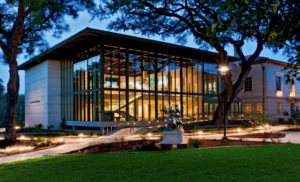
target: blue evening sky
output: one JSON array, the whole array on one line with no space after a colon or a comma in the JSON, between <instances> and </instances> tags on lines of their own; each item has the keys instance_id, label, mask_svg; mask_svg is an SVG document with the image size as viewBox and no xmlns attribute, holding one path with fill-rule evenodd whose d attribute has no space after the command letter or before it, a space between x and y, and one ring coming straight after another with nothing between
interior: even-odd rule
<instances>
[{"instance_id":1,"label":"blue evening sky","mask_svg":"<svg viewBox=\"0 0 300 182\"><path fill-rule=\"evenodd\" d=\"M51 32L47 33L45 37L51 47L56 44L78 32L87 27L103 30L107 30L106 27L110 20L106 20L101 22L96 19L90 22L90 18L88 14L84 12L81 12L79 18L75 20L69 17L65 17L65 21L69 22L70 28L70 32L63 33L60 39L53 38ZM266 57L277 60L284 61L288 60L282 55L282 51L276 54L274 54L271 50L265 49L261 52L260 56ZM9 79L9 69L8 65L0 64L0 78L2 78L4 82L5 88ZM245 55L249 55L254 53L256 47L255 42L247 42L243 47L243 51ZM25 94L25 71L19 71L20 79L20 94ZM135 34L131 31L122 32L115 32L121 34L130 35L161 41L163 40L159 36L149 37L144 37L140 35ZM194 42L192 37L189 37L188 42L183 46L198 48L198 47ZM18 65L28 60L24 58L24 55L18 55ZM228 46L226 49L229 55L234 55L233 46ZM164 40L164 42L171 43L175 44L175 40L173 38L169 38ZM208 50L211 51L217 52L214 50Z\"/></svg>"}]
</instances>

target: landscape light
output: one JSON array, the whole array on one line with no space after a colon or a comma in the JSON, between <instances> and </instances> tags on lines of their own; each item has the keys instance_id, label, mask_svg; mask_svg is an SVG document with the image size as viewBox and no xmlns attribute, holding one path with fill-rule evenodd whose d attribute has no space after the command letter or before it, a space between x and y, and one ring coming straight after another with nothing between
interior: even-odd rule
<instances>
[{"instance_id":1,"label":"landscape light","mask_svg":"<svg viewBox=\"0 0 300 182\"><path fill-rule=\"evenodd\" d=\"M241 132L241 129L239 128L236 130L239 132Z\"/></svg>"},{"instance_id":2,"label":"landscape light","mask_svg":"<svg viewBox=\"0 0 300 182\"><path fill-rule=\"evenodd\" d=\"M81 137L85 136L81 133L81 134L78 135Z\"/></svg>"},{"instance_id":3,"label":"landscape light","mask_svg":"<svg viewBox=\"0 0 300 182\"><path fill-rule=\"evenodd\" d=\"M197 132L200 134L202 134L202 131Z\"/></svg>"}]
</instances>

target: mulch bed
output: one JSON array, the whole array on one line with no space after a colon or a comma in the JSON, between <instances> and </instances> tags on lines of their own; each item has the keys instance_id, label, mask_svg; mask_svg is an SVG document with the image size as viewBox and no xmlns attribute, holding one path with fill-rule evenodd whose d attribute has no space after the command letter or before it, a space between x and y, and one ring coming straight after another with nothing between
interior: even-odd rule
<instances>
[{"instance_id":1,"label":"mulch bed","mask_svg":"<svg viewBox=\"0 0 300 182\"><path fill-rule=\"evenodd\" d=\"M241 146L245 146L262 145L269 145L274 144L270 142L266 142L250 141L245 141L229 140L225 141L215 140L205 140L203 145L199 146L199 148L205 148L222 147L226 147ZM187 146L190 148L195 148L192 146ZM193 138L192 140L194 140Z\"/></svg>"},{"instance_id":2,"label":"mulch bed","mask_svg":"<svg viewBox=\"0 0 300 182\"><path fill-rule=\"evenodd\" d=\"M292 128L283 130L284 131L292 131L299 132L300 130L300 128Z\"/></svg>"},{"instance_id":3,"label":"mulch bed","mask_svg":"<svg viewBox=\"0 0 300 182\"><path fill-rule=\"evenodd\" d=\"M160 150L155 146L155 143L159 143L161 141L159 140L148 140L144 141L130 141L111 143L102 143L92 146L87 147L80 150L67 153L68 154L73 154L92 153L97 153L110 152L108 153L115 152L129 152L148 151L156 151Z\"/></svg>"},{"instance_id":4,"label":"mulch bed","mask_svg":"<svg viewBox=\"0 0 300 182\"><path fill-rule=\"evenodd\" d=\"M286 136L285 134L279 133L257 133L253 134L241 135L229 136L232 137L247 138L265 138L263 139L272 138L270 137L275 138L282 138Z\"/></svg>"},{"instance_id":5,"label":"mulch bed","mask_svg":"<svg viewBox=\"0 0 300 182\"><path fill-rule=\"evenodd\" d=\"M73 151L65 154L76 154L97 153L103 153L124 152L132 152L153 151L157 151L161 150L161 146L156 144L160 142L160 140L150 140L152 141L146 140L148 141L133 141L110 143L104 143L92 146L87 147L77 151ZM269 142L245 141L228 140L224 142L219 140L204 140L202 145L198 147L201 148L209 148L227 146L225 147L236 146L240 146L261 145L269 145L274 144ZM194 146L190 145L186 146L188 147L179 147L178 145L178 149L189 148L194 148ZM194 140L198 140L196 139L189 139L189 143Z\"/></svg>"}]
</instances>

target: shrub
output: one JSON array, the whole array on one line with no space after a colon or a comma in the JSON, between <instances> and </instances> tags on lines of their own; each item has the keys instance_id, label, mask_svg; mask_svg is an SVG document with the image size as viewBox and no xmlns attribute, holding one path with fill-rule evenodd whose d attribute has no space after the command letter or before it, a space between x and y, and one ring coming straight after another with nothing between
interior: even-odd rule
<instances>
[{"instance_id":1,"label":"shrub","mask_svg":"<svg viewBox=\"0 0 300 182\"><path fill-rule=\"evenodd\" d=\"M35 123L34 128L42 129L44 127L42 123L38 124L36 124Z\"/></svg>"},{"instance_id":2,"label":"shrub","mask_svg":"<svg viewBox=\"0 0 300 182\"><path fill-rule=\"evenodd\" d=\"M300 122L299 118L300 116L300 111L298 106L297 105L295 110L291 110L291 112L290 113L286 111L283 112L284 116L288 116L292 118L293 118L294 125L295 124L299 124Z\"/></svg>"},{"instance_id":3,"label":"shrub","mask_svg":"<svg viewBox=\"0 0 300 182\"><path fill-rule=\"evenodd\" d=\"M178 146L175 144L173 145L172 146L172 150L178 150Z\"/></svg>"},{"instance_id":4,"label":"shrub","mask_svg":"<svg viewBox=\"0 0 300 182\"><path fill-rule=\"evenodd\" d=\"M100 147L104 145L104 143L102 142L89 142L88 145L90 147Z\"/></svg>"},{"instance_id":5,"label":"shrub","mask_svg":"<svg viewBox=\"0 0 300 182\"><path fill-rule=\"evenodd\" d=\"M76 136L78 135L78 132L73 130L71 131L71 135Z\"/></svg>"},{"instance_id":6,"label":"shrub","mask_svg":"<svg viewBox=\"0 0 300 182\"><path fill-rule=\"evenodd\" d=\"M277 118L278 123L283 123L284 122L284 118L280 117Z\"/></svg>"},{"instance_id":7,"label":"shrub","mask_svg":"<svg viewBox=\"0 0 300 182\"><path fill-rule=\"evenodd\" d=\"M66 119L64 118L62 118L62 121L60 123L60 127L62 130L63 132L65 130L67 126L66 125Z\"/></svg>"},{"instance_id":8,"label":"shrub","mask_svg":"<svg viewBox=\"0 0 300 182\"><path fill-rule=\"evenodd\" d=\"M114 137L112 140L114 140L112 141L116 143L117 142L119 142L119 141L118 137Z\"/></svg>"},{"instance_id":9,"label":"shrub","mask_svg":"<svg viewBox=\"0 0 300 182\"><path fill-rule=\"evenodd\" d=\"M253 119L254 121L259 123L260 124L266 124L268 121L272 116L266 114L265 111L265 110L261 112L257 112L256 114L250 116L250 119Z\"/></svg>"},{"instance_id":10,"label":"shrub","mask_svg":"<svg viewBox=\"0 0 300 182\"><path fill-rule=\"evenodd\" d=\"M120 139L121 142L124 142L125 141L125 137L123 136L121 136Z\"/></svg>"},{"instance_id":11,"label":"shrub","mask_svg":"<svg viewBox=\"0 0 300 182\"><path fill-rule=\"evenodd\" d=\"M243 138L241 136L239 139L239 142L243 142Z\"/></svg>"},{"instance_id":12,"label":"shrub","mask_svg":"<svg viewBox=\"0 0 300 182\"><path fill-rule=\"evenodd\" d=\"M54 125L50 125L46 127L48 128L47 129L51 130L52 129L54 128Z\"/></svg>"},{"instance_id":13,"label":"shrub","mask_svg":"<svg viewBox=\"0 0 300 182\"><path fill-rule=\"evenodd\" d=\"M188 140L188 144L189 146L193 146L195 148L203 147L205 144L205 139L204 138L202 139L190 139Z\"/></svg>"},{"instance_id":14,"label":"shrub","mask_svg":"<svg viewBox=\"0 0 300 182\"><path fill-rule=\"evenodd\" d=\"M92 132L91 130L89 133L90 136L93 136L94 134L93 130Z\"/></svg>"},{"instance_id":15,"label":"shrub","mask_svg":"<svg viewBox=\"0 0 300 182\"><path fill-rule=\"evenodd\" d=\"M40 132L42 130L43 126L41 123L39 124L35 124L34 126L34 130L32 131L36 132Z\"/></svg>"}]
</instances>

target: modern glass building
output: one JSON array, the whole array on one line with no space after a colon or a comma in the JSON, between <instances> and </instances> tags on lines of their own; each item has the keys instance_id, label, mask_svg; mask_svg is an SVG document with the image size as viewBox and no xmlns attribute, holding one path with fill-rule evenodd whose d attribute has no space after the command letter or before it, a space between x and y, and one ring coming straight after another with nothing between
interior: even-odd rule
<instances>
[{"instance_id":1,"label":"modern glass building","mask_svg":"<svg viewBox=\"0 0 300 182\"><path fill-rule=\"evenodd\" d=\"M214 60L219 56L215 53L139 38L87 28L59 44L51 48L46 52L20 65L20 69L26 70L26 107L25 112L28 116L25 120L27 126L38 123L34 116L39 115L32 109L38 107L30 101L35 100L35 88L39 88L36 82L42 80L32 76L39 71L47 70L47 101L46 105L47 109L45 116L49 121L43 125L56 124L63 118L72 126L104 127L103 123L123 123L129 125L135 124L135 122L144 121L153 125L165 122L169 115L169 109L178 105L181 111L181 117L183 121L194 121L199 122L212 119L213 114L217 106L217 95L219 91L219 83L217 66ZM230 110L234 113L240 112L240 105L237 101ZM228 57L232 61L237 61L236 57ZM41 68L43 64L46 64L45 68ZM55 104L59 109L55 109ZM57 100L58 104L53 101ZM53 113L57 114L52 117Z\"/></svg>"}]
</instances>

